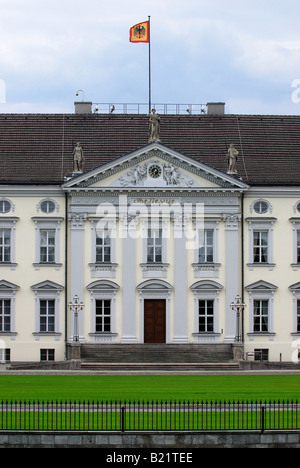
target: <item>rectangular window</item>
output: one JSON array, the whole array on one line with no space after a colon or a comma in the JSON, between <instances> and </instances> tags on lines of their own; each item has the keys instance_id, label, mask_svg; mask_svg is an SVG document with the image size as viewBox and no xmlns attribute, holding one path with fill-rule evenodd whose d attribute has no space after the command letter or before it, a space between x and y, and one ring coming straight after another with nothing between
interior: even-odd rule
<instances>
[{"instance_id":1,"label":"rectangular window","mask_svg":"<svg viewBox=\"0 0 300 468\"><path fill-rule=\"evenodd\" d=\"M55 300L40 300L40 332L54 332L55 330Z\"/></svg>"},{"instance_id":2,"label":"rectangular window","mask_svg":"<svg viewBox=\"0 0 300 468\"><path fill-rule=\"evenodd\" d=\"M0 332L10 332L11 330L11 303L10 299L1 299L0 302Z\"/></svg>"},{"instance_id":3,"label":"rectangular window","mask_svg":"<svg viewBox=\"0 0 300 468\"><path fill-rule=\"evenodd\" d=\"M254 300L254 326L253 328L254 332L268 332L269 326L269 301L267 300Z\"/></svg>"},{"instance_id":4,"label":"rectangular window","mask_svg":"<svg viewBox=\"0 0 300 468\"><path fill-rule=\"evenodd\" d=\"M214 257L213 253L214 249L214 241L213 243L214 237L214 231L212 230L206 230L202 233L204 234L200 233L201 248L200 246L199 251L199 263L211 263L214 261Z\"/></svg>"},{"instance_id":5,"label":"rectangular window","mask_svg":"<svg viewBox=\"0 0 300 468\"><path fill-rule=\"evenodd\" d=\"M46 361L55 361L55 350L53 349L41 349L40 352L40 360L45 362Z\"/></svg>"},{"instance_id":6,"label":"rectangular window","mask_svg":"<svg viewBox=\"0 0 300 468\"><path fill-rule=\"evenodd\" d=\"M96 326L95 328L96 332L108 332L108 334L111 330L111 301L109 300L96 300Z\"/></svg>"},{"instance_id":7,"label":"rectangular window","mask_svg":"<svg viewBox=\"0 0 300 468\"><path fill-rule=\"evenodd\" d=\"M43 263L55 263L55 230L41 230L40 233L40 262Z\"/></svg>"},{"instance_id":8,"label":"rectangular window","mask_svg":"<svg viewBox=\"0 0 300 468\"><path fill-rule=\"evenodd\" d=\"M297 231L297 263L300 264L300 231Z\"/></svg>"},{"instance_id":9,"label":"rectangular window","mask_svg":"<svg viewBox=\"0 0 300 468\"><path fill-rule=\"evenodd\" d=\"M101 232L97 232L96 243L96 263L112 262L111 261L111 243L110 232L106 230L105 230Z\"/></svg>"},{"instance_id":10,"label":"rectangular window","mask_svg":"<svg viewBox=\"0 0 300 468\"><path fill-rule=\"evenodd\" d=\"M254 360L257 361L263 362L268 362L269 360L269 350L267 349L255 349L254 352Z\"/></svg>"},{"instance_id":11,"label":"rectangular window","mask_svg":"<svg viewBox=\"0 0 300 468\"><path fill-rule=\"evenodd\" d=\"M297 332L300 333L300 301L298 298L297 303Z\"/></svg>"},{"instance_id":12,"label":"rectangular window","mask_svg":"<svg viewBox=\"0 0 300 468\"><path fill-rule=\"evenodd\" d=\"M253 255L253 259L254 263L268 263L268 231L254 231L253 234L253 249L254 247Z\"/></svg>"},{"instance_id":13,"label":"rectangular window","mask_svg":"<svg viewBox=\"0 0 300 468\"><path fill-rule=\"evenodd\" d=\"M9 229L4 229L0 230L0 262L5 263L9 263L11 260L11 230Z\"/></svg>"},{"instance_id":14,"label":"rectangular window","mask_svg":"<svg viewBox=\"0 0 300 468\"><path fill-rule=\"evenodd\" d=\"M8 348L2 349L4 348L0 348L0 361L1 363L10 362L11 350Z\"/></svg>"},{"instance_id":15,"label":"rectangular window","mask_svg":"<svg viewBox=\"0 0 300 468\"><path fill-rule=\"evenodd\" d=\"M147 262L150 263L161 263L162 261L162 231L163 230L159 229L154 230L148 229L147 248Z\"/></svg>"},{"instance_id":16,"label":"rectangular window","mask_svg":"<svg viewBox=\"0 0 300 468\"><path fill-rule=\"evenodd\" d=\"M199 333L212 332L214 331L214 300L199 300Z\"/></svg>"}]
</instances>

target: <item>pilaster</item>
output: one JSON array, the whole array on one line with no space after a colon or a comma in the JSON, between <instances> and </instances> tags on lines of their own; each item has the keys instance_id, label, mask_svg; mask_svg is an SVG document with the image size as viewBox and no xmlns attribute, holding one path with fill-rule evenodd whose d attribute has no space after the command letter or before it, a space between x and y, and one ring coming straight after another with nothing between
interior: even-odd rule
<instances>
[{"instance_id":1,"label":"pilaster","mask_svg":"<svg viewBox=\"0 0 300 468\"><path fill-rule=\"evenodd\" d=\"M236 334L236 315L232 310L230 306L231 303L239 292L239 223L241 219L241 214L226 214L223 218L225 222L226 242L226 263L225 267L226 271L226 294L225 317L225 342L234 342Z\"/></svg>"},{"instance_id":2,"label":"pilaster","mask_svg":"<svg viewBox=\"0 0 300 468\"><path fill-rule=\"evenodd\" d=\"M70 243L71 247L70 270L70 279L71 277L70 289L71 299L76 295L78 296L80 302L84 300L84 249L85 241L84 243L86 214L84 213L69 213L70 235L71 239ZM79 341L84 343L83 312L80 312L78 317L79 333ZM74 317L72 313L71 322L71 341L74 334Z\"/></svg>"}]
</instances>

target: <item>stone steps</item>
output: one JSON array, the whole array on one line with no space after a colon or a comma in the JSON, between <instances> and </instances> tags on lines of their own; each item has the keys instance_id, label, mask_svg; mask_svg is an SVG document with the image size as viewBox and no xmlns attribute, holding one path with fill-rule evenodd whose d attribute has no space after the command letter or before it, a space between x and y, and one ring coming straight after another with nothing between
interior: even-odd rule
<instances>
[{"instance_id":1,"label":"stone steps","mask_svg":"<svg viewBox=\"0 0 300 468\"><path fill-rule=\"evenodd\" d=\"M110 363L124 364L159 363L183 364L218 363L228 363L233 362L233 348L231 344L214 344L212 345L204 344L113 344L83 344L81 347L81 359L82 363Z\"/></svg>"},{"instance_id":2,"label":"stone steps","mask_svg":"<svg viewBox=\"0 0 300 468\"><path fill-rule=\"evenodd\" d=\"M240 368L238 363L107 363L85 362L80 365L82 370L104 371L111 372L127 372L137 371L150 372L155 371L182 372L193 371L197 372L206 371L238 371Z\"/></svg>"}]
</instances>

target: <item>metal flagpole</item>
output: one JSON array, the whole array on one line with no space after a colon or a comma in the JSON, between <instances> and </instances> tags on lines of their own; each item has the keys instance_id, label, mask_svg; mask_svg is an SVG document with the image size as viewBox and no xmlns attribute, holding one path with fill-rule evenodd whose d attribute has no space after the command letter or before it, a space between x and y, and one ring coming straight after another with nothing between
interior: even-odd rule
<instances>
[{"instance_id":1,"label":"metal flagpole","mask_svg":"<svg viewBox=\"0 0 300 468\"><path fill-rule=\"evenodd\" d=\"M152 17L148 16L149 26L149 114L151 114L151 36L150 19Z\"/></svg>"}]
</instances>

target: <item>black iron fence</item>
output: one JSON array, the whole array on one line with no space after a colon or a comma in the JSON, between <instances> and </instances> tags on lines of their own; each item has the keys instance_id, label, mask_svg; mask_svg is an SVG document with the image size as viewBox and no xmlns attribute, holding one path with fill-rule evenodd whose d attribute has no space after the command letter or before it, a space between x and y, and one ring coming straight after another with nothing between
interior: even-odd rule
<instances>
[{"instance_id":1,"label":"black iron fence","mask_svg":"<svg viewBox=\"0 0 300 468\"><path fill-rule=\"evenodd\" d=\"M170 402L164 401L134 401L130 402L98 401L68 402L64 401L1 401L0 406L0 431L14 430L19 431L119 431L194 431L257 430L261 431L274 430L300 430L300 404L296 401L264 401L213 402L185 401Z\"/></svg>"}]
</instances>

